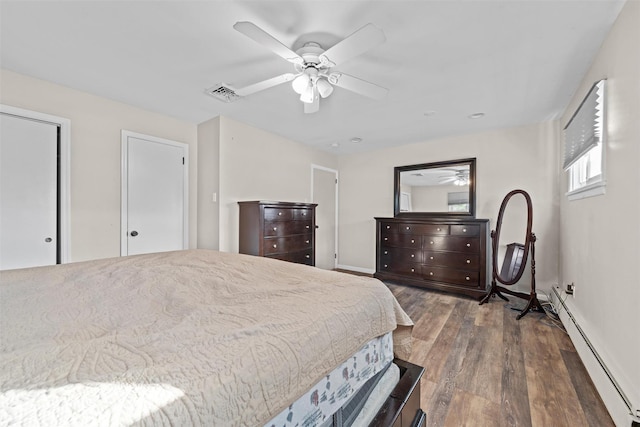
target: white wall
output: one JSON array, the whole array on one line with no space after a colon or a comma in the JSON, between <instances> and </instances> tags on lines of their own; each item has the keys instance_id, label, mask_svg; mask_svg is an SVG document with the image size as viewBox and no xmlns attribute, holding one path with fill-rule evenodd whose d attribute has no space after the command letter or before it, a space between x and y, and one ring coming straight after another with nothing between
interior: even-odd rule
<instances>
[{"instance_id":1,"label":"white wall","mask_svg":"<svg viewBox=\"0 0 640 427\"><path fill-rule=\"evenodd\" d=\"M220 150L220 117L216 117L198 125L198 230L197 247L205 249L219 249L219 195L220 191L219 180Z\"/></svg>"},{"instance_id":2,"label":"white wall","mask_svg":"<svg viewBox=\"0 0 640 427\"><path fill-rule=\"evenodd\" d=\"M637 275L640 258L640 222L637 217L640 210L640 169L638 165L640 158L640 1L630 0L625 5L564 115L560 124L565 125L593 83L601 78L607 78L606 106L608 110L606 130L606 194L581 200L569 201L562 195L560 208L561 224L560 279L562 284L575 282L576 293L567 299L567 304L596 349L636 406L640 406L640 280ZM629 425L628 418L624 424L618 413L609 408L618 425ZM560 193L566 192L566 177L563 172Z\"/></svg>"},{"instance_id":3,"label":"white wall","mask_svg":"<svg viewBox=\"0 0 640 427\"><path fill-rule=\"evenodd\" d=\"M71 261L77 261L120 256L121 129L173 140L189 144L190 160L190 179L190 247L196 246L197 145L197 126L193 124L72 89L5 70L0 70L0 103L12 106L67 118L71 120L70 167L71 183L70 194L71 200L70 215L71 243L70 247Z\"/></svg>"},{"instance_id":4,"label":"white wall","mask_svg":"<svg viewBox=\"0 0 640 427\"><path fill-rule=\"evenodd\" d=\"M534 231L539 239L536 245L536 277L539 288L548 289L558 280L558 216L557 141L558 127L556 121L540 124L429 141L362 154L339 157L341 178L339 223L340 227L339 264L369 271L375 270L375 217L393 217L393 197L394 167L406 165L476 157L477 205L476 218L490 218L491 229L495 227L498 211L503 198L510 191L517 188L527 190L533 199ZM530 273L514 288L528 290ZM501 242L506 243L509 232L505 232Z\"/></svg>"},{"instance_id":5,"label":"white wall","mask_svg":"<svg viewBox=\"0 0 640 427\"><path fill-rule=\"evenodd\" d=\"M310 202L311 180L311 163L336 170L338 163L336 156L258 129L225 117L220 117L220 134L219 195L220 211L219 234L219 249L228 252L238 252L238 201L263 200L302 202Z\"/></svg>"}]
</instances>

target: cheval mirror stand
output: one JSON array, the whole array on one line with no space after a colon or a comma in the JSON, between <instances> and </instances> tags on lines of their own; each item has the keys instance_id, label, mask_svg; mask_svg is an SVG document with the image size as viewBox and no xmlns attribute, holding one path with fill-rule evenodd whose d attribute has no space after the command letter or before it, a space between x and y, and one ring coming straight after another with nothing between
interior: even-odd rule
<instances>
[{"instance_id":1,"label":"cheval mirror stand","mask_svg":"<svg viewBox=\"0 0 640 427\"><path fill-rule=\"evenodd\" d=\"M523 190L514 190L506 195L501 205L495 230L491 231L493 262L493 272L490 292L479 302L480 306L488 301L492 297L498 296L504 300L510 301L503 293L527 300L527 304L517 316L518 321L531 310L545 312L537 297L535 277L535 247L536 237L532 231L532 203L529 194ZM527 205L527 226L524 244L514 243L508 244L501 271L498 273L498 250L504 212L510 199L516 194L520 194L525 198ZM531 289L529 294L513 291L497 284L498 282L506 286L513 285L519 281L525 269L529 253L531 257Z\"/></svg>"}]
</instances>

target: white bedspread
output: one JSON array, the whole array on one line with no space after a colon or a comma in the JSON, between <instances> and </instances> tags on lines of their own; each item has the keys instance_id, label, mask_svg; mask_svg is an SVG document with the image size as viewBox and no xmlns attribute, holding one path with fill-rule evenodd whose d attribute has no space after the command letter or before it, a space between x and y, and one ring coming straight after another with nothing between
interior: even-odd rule
<instances>
[{"instance_id":1,"label":"white bedspread","mask_svg":"<svg viewBox=\"0 0 640 427\"><path fill-rule=\"evenodd\" d=\"M388 289L378 280L342 274L264 258L201 250L196 250L93 261L59 266L0 272L0 420L9 424L43 426L206 425L211 426L260 425L273 417L369 340L394 329L396 356L406 358L410 349L410 328L412 324Z\"/></svg>"}]
</instances>

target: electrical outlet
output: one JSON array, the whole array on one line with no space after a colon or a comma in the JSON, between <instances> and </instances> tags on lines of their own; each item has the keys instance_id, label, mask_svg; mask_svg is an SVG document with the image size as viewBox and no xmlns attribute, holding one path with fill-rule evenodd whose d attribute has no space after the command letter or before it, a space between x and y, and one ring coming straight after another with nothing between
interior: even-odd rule
<instances>
[{"instance_id":1,"label":"electrical outlet","mask_svg":"<svg viewBox=\"0 0 640 427\"><path fill-rule=\"evenodd\" d=\"M575 285L572 281L572 283L566 285L566 286L565 290L566 294L575 296Z\"/></svg>"}]
</instances>

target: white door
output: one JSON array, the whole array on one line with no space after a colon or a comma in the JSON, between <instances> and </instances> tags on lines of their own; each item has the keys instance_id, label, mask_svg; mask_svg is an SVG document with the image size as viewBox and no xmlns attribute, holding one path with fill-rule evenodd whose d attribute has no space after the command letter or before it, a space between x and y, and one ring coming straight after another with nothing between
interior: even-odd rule
<instances>
[{"instance_id":1,"label":"white door","mask_svg":"<svg viewBox=\"0 0 640 427\"><path fill-rule=\"evenodd\" d=\"M58 247L57 216L58 136L58 125L0 113L0 270L57 264Z\"/></svg>"},{"instance_id":2,"label":"white door","mask_svg":"<svg viewBox=\"0 0 640 427\"><path fill-rule=\"evenodd\" d=\"M312 202L319 204L316 208L316 223L317 227L316 234L316 266L323 269L333 270L336 267L337 257L337 171L319 166L312 165Z\"/></svg>"},{"instance_id":3,"label":"white door","mask_svg":"<svg viewBox=\"0 0 640 427\"><path fill-rule=\"evenodd\" d=\"M121 255L130 255L186 249L188 245L188 146L181 143L123 131L123 167L122 236Z\"/></svg>"}]
</instances>

